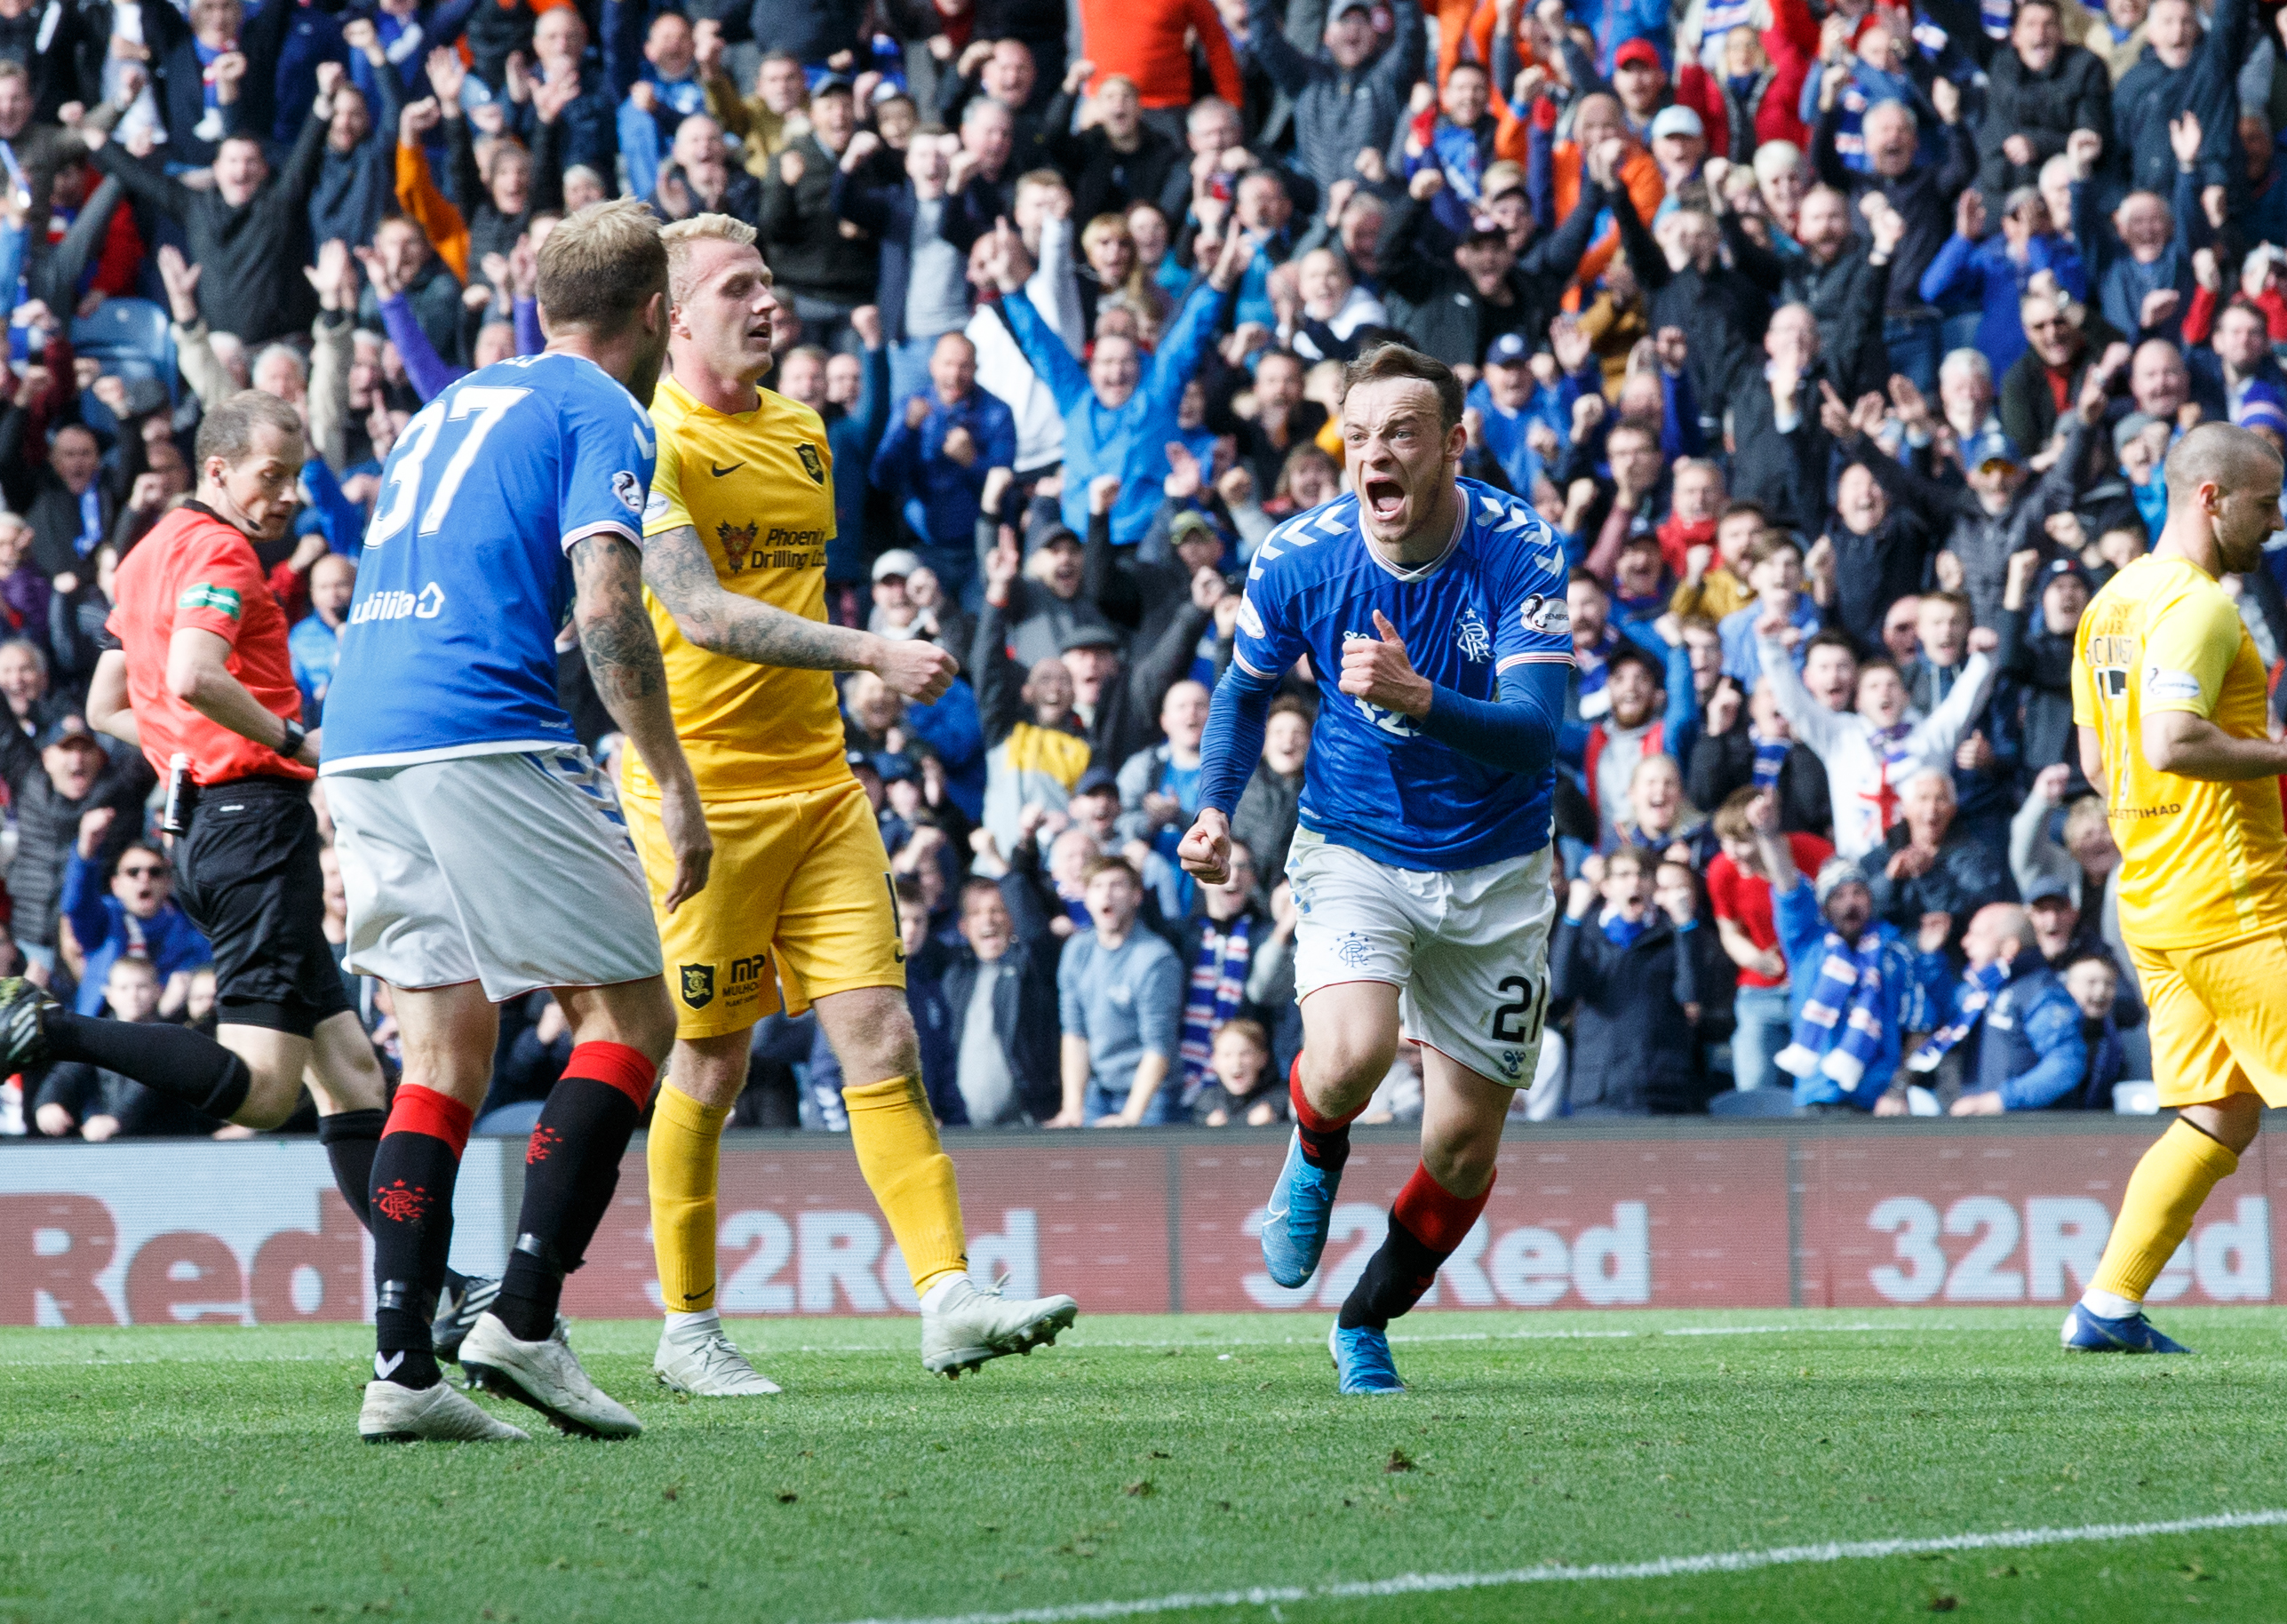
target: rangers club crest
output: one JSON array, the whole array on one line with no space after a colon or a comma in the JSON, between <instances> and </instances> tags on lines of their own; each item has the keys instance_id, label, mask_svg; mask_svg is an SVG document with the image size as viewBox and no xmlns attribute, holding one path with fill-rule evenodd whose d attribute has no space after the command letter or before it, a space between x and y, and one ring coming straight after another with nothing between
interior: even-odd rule
<instances>
[{"instance_id":1,"label":"rangers club crest","mask_svg":"<svg viewBox=\"0 0 2287 1624\"><path fill-rule=\"evenodd\" d=\"M713 1001L714 994L714 967L711 964L685 964L679 967L682 1000L692 1009L702 1009Z\"/></svg>"},{"instance_id":2,"label":"rangers club crest","mask_svg":"<svg viewBox=\"0 0 2287 1624\"><path fill-rule=\"evenodd\" d=\"M797 445L796 450L806 472L815 483L823 486L825 480L825 471L821 458L815 446L806 442Z\"/></svg>"},{"instance_id":3,"label":"rangers club crest","mask_svg":"<svg viewBox=\"0 0 2287 1624\"><path fill-rule=\"evenodd\" d=\"M372 1198L372 1206L385 1218L394 1222L418 1222L433 1203L433 1198L424 1187L408 1185L402 1178L375 1191Z\"/></svg>"},{"instance_id":4,"label":"rangers club crest","mask_svg":"<svg viewBox=\"0 0 2287 1624\"><path fill-rule=\"evenodd\" d=\"M723 548L726 561L733 575L741 572L745 568L756 539L758 526L753 523L736 527L726 522L717 525L718 536Z\"/></svg>"},{"instance_id":5,"label":"rangers club crest","mask_svg":"<svg viewBox=\"0 0 2287 1624\"><path fill-rule=\"evenodd\" d=\"M1464 658L1474 663L1483 662L1491 655L1492 638L1489 629L1474 607L1470 606L1464 609L1455 625L1455 642Z\"/></svg>"}]
</instances>

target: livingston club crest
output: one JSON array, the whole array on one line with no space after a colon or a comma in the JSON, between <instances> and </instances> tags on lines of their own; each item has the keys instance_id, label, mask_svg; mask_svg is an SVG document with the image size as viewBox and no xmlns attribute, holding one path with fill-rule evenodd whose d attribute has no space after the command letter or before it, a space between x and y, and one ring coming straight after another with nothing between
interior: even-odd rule
<instances>
[{"instance_id":1,"label":"livingston club crest","mask_svg":"<svg viewBox=\"0 0 2287 1624\"><path fill-rule=\"evenodd\" d=\"M682 1000L692 1009L703 1008L712 1002L714 995L714 967L711 964L685 964L679 967Z\"/></svg>"},{"instance_id":2,"label":"livingston club crest","mask_svg":"<svg viewBox=\"0 0 2287 1624\"><path fill-rule=\"evenodd\" d=\"M806 472L815 483L823 486L825 480L825 471L817 450L812 443L805 442L798 444L796 450Z\"/></svg>"}]
</instances>

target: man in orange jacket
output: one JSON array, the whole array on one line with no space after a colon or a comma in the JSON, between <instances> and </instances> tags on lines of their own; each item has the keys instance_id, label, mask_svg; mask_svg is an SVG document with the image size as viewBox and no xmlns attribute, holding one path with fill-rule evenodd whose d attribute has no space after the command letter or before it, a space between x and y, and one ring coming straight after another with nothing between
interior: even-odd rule
<instances>
[{"instance_id":1,"label":"man in orange jacket","mask_svg":"<svg viewBox=\"0 0 2287 1624\"><path fill-rule=\"evenodd\" d=\"M1606 139L1618 138L1625 151L1616 175L1644 219L1653 219L1667 195L1657 163L1629 131L1617 98L1600 92L1582 98L1574 114L1571 139L1556 142L1552 154L1553 214L1558 221L1567 218L1580 197L1584 171L1583 155ZM1548 98L1534 96L1522 113L1504 103L1494 147L1497 156L1523 163L1528 159L1528 120L1545 131L1554 129L1556 107ZM1592 285L1611 262L1620 247L1617 227L1607 223L1582 257L1570 302L1576 307L1579 291Z\"/></svg>"}]
</instances>

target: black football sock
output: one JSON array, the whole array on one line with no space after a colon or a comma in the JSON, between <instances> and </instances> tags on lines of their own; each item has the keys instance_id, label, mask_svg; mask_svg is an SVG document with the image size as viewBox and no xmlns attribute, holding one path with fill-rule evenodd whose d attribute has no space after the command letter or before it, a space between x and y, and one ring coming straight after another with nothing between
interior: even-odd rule
<instances>
[{"instance_id":1,"label":"black football sock","mask_svg":"<svg viewBox=\"0 0 2287 1624\"><path fill-rule=\"evenodd\" d=\"M369 1203L372 1168L388 1113L379 1108L334 1113L319 1118L318 1132L319 1142L325 1147L338 1189L353 1213L370 1231Z\"/></svg>"},{"instance_id":2,"label":"black football sock","mask_svg":"<svg viewBox=\"0 0 2287 1624\"><path fill-rule=\"evenodd\" d=\"M243 1106L253 1079L244 1062L210 1036L165 1022L137 1023L79 1015L68 1010L50 1009L42 1019L50 1053L54 1059L87 1063L124 1076L227 1122Z\"/></svg>"},{"instance_id":3,"label":"black football sock","mask_svg":"<svg viewBox=\"0 0 2287 1624\"><path fill-rule=\"evenodd\" d=\"M579 1267L617 1187L621 1161L656 1079L657 1068L641 1051L615 1043L592 1042L576 1046L564 1074L551 1091L528 1146L525 1181L518 1231L492 1311L519 1341L539 1341L553 1333L564 1275Z\"/></svg>"},{"instance_id":4,"label":"black football sock","mask_svg":"<svg viewBox=\"0 0 2287 1624\"><path fill-rule=\"evenodd\" d=\"M1431 1284L1447 1254L1431 1250L1405 1228L1393 1213L1390 1218L1388 1233L1340 1310L1338 1322L1343 1328L1386 1328L1390 1320L1411 1310Z\"/></svg>"},{"instance_id":5,"label":"black football sock","mask_svg":"<svg viewBox=\"0 0 2287 1624\"><path fill-rule=\"evenodd\" d=\"M401 1087L374 1157L370 1210L375 1255L377 1377L417 1389L429 1388L441 1379L431 1337L431 1321L452 1235L452 1197L459 1160L473 1117L470 1108L431 1089Z\"/></svg>"},{"instance_id":6,"label":"black football sock","mask_svg":"<svg viewBox=\"0 0 2287 1624\"><path fill-rule=\"evenodd\" d=\"M1491 1183L1476 1197L1460 1198L1448 1191L1419 1163L1391 1209L1388 1233L1341 1309L1337 1322L1344 1328L1386 1328L1389 1321L1411 1310L1430 1286L1441 1264L1457 1249L1479 1218L1491 1195Z\"/></svg>"}]
</instances>

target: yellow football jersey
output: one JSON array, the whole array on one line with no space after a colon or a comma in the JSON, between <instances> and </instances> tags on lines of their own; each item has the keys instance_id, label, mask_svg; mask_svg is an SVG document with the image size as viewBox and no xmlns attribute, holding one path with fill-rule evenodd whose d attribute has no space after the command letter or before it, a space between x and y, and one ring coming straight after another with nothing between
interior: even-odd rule
<instances>
[{"instance_id":1,"label":"yellow football jersey","mask_svg":"<svg viewBox=\"0 0 2287 1624\"><path fill-rule=\"evenodd\" d=\"M2259 738L2267 736L2267 673L2232 601L2211 577L2184 559L2148 555L2124 568L2092 601L2078 627L2072 671L2075 720L2100 734L2108 784L2110 827L2124 858L2117 896L2124 938L2135 947L2180 948L2211 944L2287 926L2287 832L2283 832L2280 783L2270 777L2232 783L2206 782L2160 771L2148 765L2140 742L2144 713L2179 710L2205 718L2235 737Z\"/></svg>"},{"instance_id":2,"label":"yellow football jersey","mask_svg":"<svg viewBox=\"0 0 2287 1624\"><path fill-rule=\"evenodd\" d=\"M728 591L822 623L825 616L825 543L836 534L830 450L824 423L812 410L766 389L752 412L729 417L702 404L671 378L662 378L651 406L658 455L643 523L647 538L687 525L697 530ZM820 790L849 777L835 687L830 673L761 665L702 649L683 638L669 611L647 590L646 599L664 658L679 734L704 800L739 800ZM626 768L629 789L647 797L657 793L632 750Z\"/></svg>"}]
</instances>

